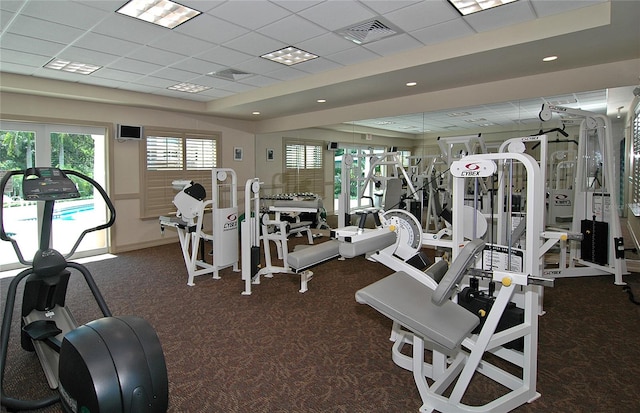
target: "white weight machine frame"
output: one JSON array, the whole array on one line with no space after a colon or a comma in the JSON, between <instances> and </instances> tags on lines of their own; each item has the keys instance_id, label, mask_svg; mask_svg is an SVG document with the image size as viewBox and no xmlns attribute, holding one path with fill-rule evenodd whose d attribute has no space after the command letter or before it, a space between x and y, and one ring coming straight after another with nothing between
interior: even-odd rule
<instances>
[{"instance_id":1,"label":"white weight machine frame","mask_svg":"<svg viewBox=\"0 0 640 413\"><path fill-rule=\"evenodd\" d=\"M551 119L554 113L567 114L581 118L578 148L573 215L571 233L581 233L580 221L595 218L608 223L609 231L607 244L608 252L608 265L602 265L582 259L578 242L561 243L560 264L558 269L550 269L546 271L547 275L555 278L606 275L613 274L615 285L626 285L622 277L628 273L625 259L623 257L624 247L622 241L622 234L619 213L618 199L619 195L615 180L613 139L611 135L612 128L610 120L607 116L572 108L543 104L539 117L543 122ZM588 191L584 189L581 179L587 177L587 139L588 131L596 131L599 148L602 153L603 160L600 191ZM595 209L596 197L600 199L600 210ZM591 214L587 214L587 209L592 205ZM569 260L566 259L567 248L569 253Z\"/></svg>"},{"instance_id":2,"label":"white weight machine frame","mask_svg":"<svg viewBox=\"0 0 640 413\"><path fill-rule=\"evenodd\" d=\"M313 276L313 272L309 270L303 270L296 273L289 266L287 262L288 250L287 237L294 233L306 232L309 244L313 244L313 236L311 232L310 225L296 229L292 232L287 230L287 222L281 220L279 215L283 212L294 212L289 207L270 207L268 211L276 213L275 219L271 220L267 214L262 214L260 203L260 188L262 184L258 178L248 179L245 185L245 220L241 223L242 239L241 245L242 255L242 279L244 283L244 289L241 295L252 295L252 285L259 285L261 276L271 278L277 273L294 274L300 276L300 294L308 291L308 283ZM283 260L284 266L274 266L271 259L270 240L275 242L279 258ZM260 242L262 240L265 260L265 266L260 269ZM319 210L311 208L296 208L295 212L314 212ZM274 227L274 232L268 233L269 226Z\"/></svg>"},{"instance_id":3,"label":"white weight machine frame","mask_svg":"<svg viewBox=\"0 0 640 413\"><path fill-rule=\"evenodd\" d=\"M492 279L498 283L497 296L480 332L464 338L461 345L451 351L445 350L418 332L411 331L394 319L391 339L394 343L392 350L392 358L397 365L412 372L423 403L420 412L507 412L525 403L532 402L540 396L536 389L538 324L538 297L542 287L536 284L551 285L552 281L541 278L543 269L540 251L543 217L539 212L544 208L544 181L538 164L531 156L520 153L499 153L467 156L451 164L451 172L453 176L453 236L452 245L453 263L466 243L462 228L464 223L463 202L455 202L456 199L465 199L465 178L477 178L489 176L497 169L500 176L503 172L493 162L518 161L524 165L527 175L527 185L526 242L521 271L492 270ZM471 406L463 403L462 399L476 371L507 388L507 393L482 406ZM519 302L518 306L524 309L524 322L497 333L497 325L508 303L513 300ZM516 367L521 373L514 373L482 359L485 353L489 353ZM523 352L502 346L506 343L520 338L524 340ZM427 288L434 289L434 282L422 274L422 284ZM401 351L406 344L414 347L411 357ZM432 350L432 363L427 363L424 359L425 350ZM453 390L446 396L445 391L452 386ZM370 257L377 259L377 252Z\"/></svg>"},{"instance_id":4,"label":"white weight machine frame","mask_svg":"<svg viewBox=\"0 0 640 413\"><path fill-rule=\"evenodd\" d=\"M238 263L238 236L237 177L234 170L226 168L212 168L212 199L199 201L184 194L184 187L173 200L178 210L175 218L163 216L159 217L161 232L166 227L173 227L177 232L188 275L187 285L194 286L195 277L210 273L214 279L220 279L219 270L233 266L233 272L239 272ZM204 258L198 259L202 240L212 241L212 264L207 263ZM212 214L212 232L208 233L203 230L205 212L210 209ZM229 186L230 199L226 206L222 207L220 185Z\"/></svg>"}]
</instances>

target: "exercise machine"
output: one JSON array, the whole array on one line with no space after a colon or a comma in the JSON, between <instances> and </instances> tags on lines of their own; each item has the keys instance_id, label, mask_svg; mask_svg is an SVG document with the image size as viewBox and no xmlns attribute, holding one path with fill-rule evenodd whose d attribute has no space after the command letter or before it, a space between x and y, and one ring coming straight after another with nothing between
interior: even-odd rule
<instances>
[{"instance_id":1,"label":"exercise machine","mask_svg":"<svg viewBox=\"0 0 640 413\"><path fill-rule=\"evenodd\" d=\"M174 228L177 232L188 275L187 285L194 286L194 277L206 274L212 274L212 279L220 279L219 271L225 268L232 267L235 272L239 271L237 184L237 177L233 169L217 168L212 168L212 198L207 201L205 188L200 184L189 181L178 181L173 184L184 186L174 198L173 202L177 209L175 217L167 216L159 216L160 230L164 233L165 227ZM204 249L204 245L206 241L212 242L212 263L206 262ZM205 230L205 216L209 211L212 215L212 225L210 233Z\"/></svg>"},{"instance_id":2,"label":"exercise machine","mask_svg":"<svg viewBox=\"0 0 640 413\"><path fill-rule=\"evenodd\" d=\"M543 286L552 286L554 281L543 277L541 249L543 228L544 183L539 165L531 156L521 153L501 153L465 156L451 164L453 206L452 260L447 270L440 260L420 277L401 270L358 291L356 301L370 306L392 320L392 360L400 367L412 372L422 403L420 412L508 412L541 396L536 390L539 296ZM500 187L512 188L508 172L511 161L521 163L526 173L526 229L524 234L526 249L516 250L511 245L500 245L477 238L469 239L464 235L463 224L464 197L470 181L496 176ZM476 374L481 374L506 389L503 394L483 405L469 405L463 398ZM482 291L490 304L480 312L473 312L459 303L467 298L454 294L465 285L473 285L475 295ZM511 314L514 306L520 309L516 322L500 327L506 315ZM425 351L431 352L431 360L425 361ZM411 352L402 349L412 346ZM495 213L503 214L501 209Z\"/></svg>"},{"instance_id":3,"label":"exercise machine","mask_svg":"<svg viewBox=\"0 0 640 413\"><path fill-rule=\"evenodd\" d=\"M66 261L75 251L86 234L110 227L115 221L115 209L103 188L92 179L78 172L53 168L30 168L23 171L10 171L0 181L0 192L4 193L8 181L13 177L23 175L22 186L25 199L44 203L39 248L31 261L24 259L17 241L6 234L2 212L4 207L0 209L0 239L11 242L20 263L31 266L15 276L8 287L0 336L0 386L4 380L14 307L19 285L25 278L21 311L21 345L24 350L36 352L50 388L58 391L54 394L39 400L23 400L1 393L1 404L9 411L35 410L60 402L65 412L107 412L154 413L166 412L168 404L168 380L165 361L160 342L153 328L143 319L132 316L113 316L88 269L81 264ZM50 246L55 201L77 199L80 195L75 183L68 176L74 176L91 184L100 193L111 215L106 223L83 231L68 254L64 256ZM79 326L65 303L68 282L72 273L68 269L77 270L83 277L104 317Z\"/></svg>"},{"instance_id":4,"label":"exercise machine","mask_svg":"<svg viewBox=\"0 0 640 413\"><path fill-rule=\"evenodd\" d=\"M570 116L579 121L580 127L576 165L571 232L582 235L580 240L571 241L562 245L560 265L557 269L548 269L547 274L556 278L603 275L612 274L616 285L626 285L622 276L628 274L624 257L624 241L622 236L619 212L619 186L615 171L615 154L610 119L606 116L583 110L543 104L539 116L542 121L550 121L555 113L565 116ZM569 259L565 259L568 251Z\"/></svg>"}]
</instances>

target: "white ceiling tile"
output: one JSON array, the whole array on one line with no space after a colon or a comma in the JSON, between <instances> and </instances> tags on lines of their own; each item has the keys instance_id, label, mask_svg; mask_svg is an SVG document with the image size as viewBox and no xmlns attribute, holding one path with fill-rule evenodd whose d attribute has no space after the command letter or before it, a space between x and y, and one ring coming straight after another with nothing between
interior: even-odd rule
<instances>
[{"instance_id":1,"label":"white ceiling tile","mask_svg":"<svg viewBox=\"0 0 640 413\"><path fill-rule=\"evenodd\" d=\"M482 32L508 26L535 19L535 16L528 2L514 2L491 9L469 15L464 17L471 27L478 32Z\"/></svg>"},{"instance_id":2,"label":"white ceiling tile","mask_svg":"<svg viewBox=\"0 0 640 413\"><path fill-rule=\"evenodd\" d=\"M152 73L162 68L162 66L129 58L121 58L114 62L109 65L110 68L121 70L128 71L145 75Z\"/></svg>"},{"instance_id":3,"label":"white ceiling tile","mask_svg":"<svg viewBox=\"0 0 640 413\"><path fill-rule=\"evenodd\" d=\"M265 76L256 75L258 76L251 76L247 78L241 80L240 83L246 84L251 86L260 87L264 87L273 85L280 82L280 80L275 79Z\"/></svg>"},{"instance_id":4,"label":"white ceiling tile","mask_svg":"<svg viewBox=\"0 0 640 413\"><path fill-rule=\"evenodd\" d=\"M423 46L422 44L407 34L400 34L384 38L380 40L365 44L362 46L380 55L385 56L391 55L403 51Z\"/></svg>"},{"instance_id":5,"label":"white ceiling tile","mask_svg":"<svg viewBox=\"0 0 640 413\"><path fill-rule=\"evenodd\" d=\"M167 88L176 84L177 82L170 80L156 77L152 76L146 76L142 78L137 82L143 85L152 86L160 88Z\"/></svg>"},{"instance_id":6,"label":"white ceiling tile","mask_svg":"<svg viewBox=\"0 0 640 413\"><path fill-rule=\"evenodd\" d=\"M31 75L39 69L39 67L21 64L16 64L8 62L0 61L0 72L21 74L22 75Z\"/></svg>"},{"instance_id":7,"label":"white ceiling tile","mask_svg":"<svg viewBox=\"0 0 640 413\"><path fill-rule=\"evenodd\" d=\"M0 10L8 12L15 12L19 11L22 6L24 5L25 1L26 0L4 0L0 2Z\"/></svg>"},{"instance_id":8,"label":"white ceiling tile","mask_svg":"<svg viewBox=\"0 0 640 413\"><path fill-rule=\"evenodd\" d=\"M140 44L115 38L94 33L87 33L75 42L74 46L110 54L119 55L126 55L142 46Z\"/></svg>"},{"instance_id":9,"label":"white ceiling tile","mask_svg":"<svg viewBox=\"0 0 640 413\"><path fill-rule=\"evenodd\" d=\"M233 68L251 73L267 73L275 70L279 70L282 66L280 64L264 58L256 57L238 64L233 67Z\"/></svg>"},{"instance_id":10,"label":"white ceiling tile","mask_svg":"<svg viewBox=\"0 0 640 413\"><path fill-rule=\"evenodd\" d=\"M361 3L375 11L378 15L382 15L414 4L422 2L422 0L360 0Z\"/></svg>"},{"instance_id":11,"label":"white ceiling tile","mask_svg":"<svg viewBox=\"0 0 640 413\"><path fill-rule=\"evenodd\" d=\"M353 47L353 48L342 51L325 56L328 59L345 66L375 59L381 56L373 52L362 47Z\"/></svg>"},{"instance_id":12,"label":"white ceiling tile","mask_svg":"<svg viewBox=\"0 0 640 413\"><path fill-rule=\"evenodd\" d=\"M69 60L75 62L91 64L102 66L104 66L112 63L119 59L119 56L112 54L104 53L93 50L76 47L69 47L57 55L58 58Z\"/></svg>"},{"instance_id":13,"label":"white ceiling tile","mask_svg":"<svg viewBox=\"0 0 640 413\"><path fill-rule=\"evenodd\" d=\"M283 18L291 13L285 9L267 1L256 0L254 1L230 1L218 7L214 11L216 16L235 24L254 30L267 25Z\"/></svg>"},{"instance_id":14,"label":"white ceiling tile","mask_svg":"<svg viewBox=\"0 0 640 413\"><path fill-rule=\"evenodd\" d=\"M172 32L148 44L148 46L155 47L160 49L169 51L186 56L192 56L206 51L216 47L211 43L178 33Z\"/></svg>"},{"instance_id":15,"label":"white ceiling tile","mask_svg":"<svg viewBox=\"0 0 640 413\"><path fill-rule=\"evenodd\" d=\"M296 46L304 50L320 56L324 56L352 48L354 47L354 43L332 32L327 32L327 33L310 39L300 43Z\"/></svg>"},{"instance_id":16,"label":"white ceiling tile","mask_svg":"<svg viewBox=\"0 0 640 413\"><path fill-rule=\"evenodd\" d=\"M94 26L101 20L110 15L105 11L87 6L81 3L73 2L33 0L27 2L22 12L22 14L65 25L84 29L88 29ZM77 17L82 15L82 19ZM114 5L119 4L115 1Z\"/></svg>"},{"instance_id":17,"label":"white ceiling tile","mask_svg":"<svg viewBox=\"0 0 640 413\"><path fill-rule=\"evenodd\" d=\"M163 68L153 73L153 76L178 82L185 82L189 81L194 78L202 74L171 68Z\"/></svg>"},{"instance_id":18,"label":"white ceiling tile","mask_svg":"<svg viewBox=\"0 0 640 413\"><path fill-rule=\"evenodd\" d=\"M181 70L185 70L202 74L205 74L225 69L227 67L220 65L200 59L188 58L181 61L174 63L170 67Z\"/></svg>"},{"instance_id":19,"label":"white ceiling tile","mask_svg":"<svg viewBox=\"0 0 640 413\"><path fill-rule=\"evenodd\" d=\"M325 0L270 0L271 2L284 8L295 13L299 12L303 10L311 7L324 1Z\"/></svg>"},{"instance_id":20,"label":"white ceiling tile","mask_svg":"<svg viewBox=\"0 0 640 413\"><path fill-rule=\"evenodd\" d=\"M225 42L223 46L253 56L259 56L290 45L255 32L248 32L248 33L227 42Z\"/></svg>"},{"instance_id":21,"label":"white ceiling tile","mask_svg":"<svg viewBox=\"0 0 640 413\"><path fill-rule=\"evenodd\" d=\"M376 16L373 12L363 6L359 3L342 1L327 1L305 10L298 14L322 26L331 31L333 31L353 25L370 19Z\"/></svg>"},{"instance_id":22,"label":"white ceiling tile","mask_svg":"<svg viewBox=\"0 0 640 413\"><path fill-rule=\"evenodd\" d=\"M218 88L221 90L223 90L235 93L240 93L255 89L255 87L243 84L236 82L227 82L225 86Z\"/></svg>"},{"instance_id":23,"label":"white ceiling tile","mask_svg":"<svg viewBox=\"0 0 640 413\"><path fill-rule=\"evenodd\" d=\"M460 17L459 13L456 12L450 4L445 1L424 1L386 14L385 18L404 31L407 32L449 21Z\"/></svg>"},{"instance_id":24,"label":"white ceiling tile","mask_svg":"<svg viewBox=\"0 0 640 413\"><path fill-rule=\"evenodd\" d=\"M115 38L131 41L142 44L147 44L158 38L170 32L169 30L160 26L117 13L112 13L92 29L93 32Z\"/></svg>"},{"instance_id":25,"label":"white ceiling tile","mask_svg":"<svg viewBox=\"0 0 640 413\"><path fill-rule=\"evenodd\" d=\"M204 13L208 12L224 3L227 0L180 0L179 3L183 5L193 9Z\"/></svg>"},{"instance_id":26,"label":"white ceiling tile","mask_svg":"<svg viewBox=\"0 0 640 413\"><path fill-rule=\"evenodd\" d=\"M342 67L344 66L331 61L324 58L319 58L308 61L304 62L298 65L296 65L298 69L308 73L318 73Z\"/></svg>"},{"instance_id":27,"label":"white ceiling tile","mask_svg":"<svg viewBox=\"0 0 640 413\"><path fill-rule=\"evenodd\" d=\"M281 64L282 68L271 72L266 73L269 77L284 81L292 80L308 76L308 74L299 70L298 70L293 67L287 67Z\"/></svg>"},{"instance_id":28,"label":"white ceiling tile","mask_svg":"<svg viewBox=\"0 0 640 413\"><path fill-rule=\"evenodd\" d=\"M203 14L175 28L174 31L188 35L196 38L205 39L211 43L222 44L237 37L241 36L249 32L249 30L235 24L228 22L207 14Z\"/></svg>"},{"instance_id":29,"label":"white ceiling tile","mask_svg":"<svg viewBox=\"0 0 640 413\"><path fill-rule=\"evenodd\" d=\"M0 48L13 50L42 55L55 56L65 47L64 44L38 39L8 33L4 33L0 38Z\"/></svg>"},{"instance_id":30,"label":"white ceiling tile","mask_svg":"<svg viewBox=\"0 0 640 413\"><path fill-rule=\"evenodd\" d=\"M440 24L409 32L410 35L426 45L441 43L450 40L466 36L469 36L475 33L463 19L455 19Z\"/></svg>"},{"instance_id":31,"label":"white ceiling tile","mask_svg":"<svg viewBox=\"0 0 640 413\"><path fill-rule=\"evenodd\" d=\"M101 69L96 72L88 76L82 78L78 83L113 88L118 88L124 86L129 82L124 81L120 81L116 79L112 78L105 78L95 77L94 75L104 69Z\"/></svg>"},{"instance_id":32,"label":"white ceiling tile","mask_svg":"<svg viewBox=\"0 0 640 413\"><path fill-rule=\"evenodd\" d=\"M59 70L50 69L46 68L40 68L33 72L34 76L71 82L78 82L79 77L87 75L83 75L76 73L72 73Z\"/></svg>"},{"instance_id":33,"label":"white ceiling tile","mask_svg":"<svg viewBox=\"0 0 640 413\"><path fill-rule=\"evenodd\" d=\"M112 69L110 68L104 67L91 74L91 77L96 77L100 78L111 79L124 82L132 82L138 79L142 76L141 74Z\"/></svg>"},{"instance_id":34,"label":"white ceiling tile","mask_svg":"<svg viewBox=\"0 0 640 413\"><path fill-rule=\"evenodd\" d=\"M7 33L11 33L51 41L62 43L71 43L78 37L82 35L84 31L79 29L45 21L39 19L21 15L15 19L7 30Z\"/></svg>"},{"instance_id":35,"label":"white ceiling tile","mask_svg":"<svg viewBox=\"0 0 640 413\"><path fill-rule=\"evenodd\" d=\"M298 16L292 15L264 27L260 29L260 32L267 36L269 36L282 42L286 45L296 45L301 42L320 35L326 33L326 30L315 24Z\"/></svg>"},{"instance_id":36,"label":"white ceiling tile","mask_svg":"<svg viewBox=\"0 0 640 413\"><path fill-rule=\"evenodd\" d=\"M10 22L13 20L16 15L17 14L7 11L3 10L0 14L0 27L4 28L6 30L9 26Z\"/></svg>"},{"instance_id":37,"label":"white ceiling tile","mask_svg":"<svg viewBox=\"0 0 640 413\"><path fill-rule=\"evenodd\" d=\"M184 56L179 54L151 47L141 47L126 55L126 56L134 59L156 64L163 65L171 65L176 63L186 58Z\"/></svg>"},{"instance_id":38,"label":"white ceiling tile","mask_svg":"<svg viewBox=\"0 0 640 413\"><path fill-rule=\"evenodd\" d=\"M216 63L229 67L233 67L238 64L251 59L255 57L255 56L243 53L221 46L220 46L194 56L199 59Z\"/></svg>"},{"instance_id":39,"label":"white ceiling tile","mask_svg":"<svg viewBox=\"0 0 640 413\"><path fill-rule=\"evenodd\" d=\"M22 65L26 66L39 67L43 66L51 60L51 56L44 56L35 54L27 53L17 50L1 49L0 54L2 57L0 63L13 63Z\"/></svg>"}]
</instances>

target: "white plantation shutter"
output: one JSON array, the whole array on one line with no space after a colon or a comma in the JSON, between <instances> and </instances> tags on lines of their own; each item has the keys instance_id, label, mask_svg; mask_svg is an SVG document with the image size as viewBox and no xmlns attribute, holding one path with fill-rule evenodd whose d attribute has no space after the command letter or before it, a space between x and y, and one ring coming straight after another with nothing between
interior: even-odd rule
<instances>
[{"instance_id":1,"label":"white plantation shutter","mask_svg":"<svg viewBox=\"0 0 640 413\"><path fill-rule=\"evenodd\" d=\"M323 147L316 143L307 143L290 140L285 140L285 155L284 159L285 165L284 182L284 192L291 193L309 192L324 196Z\"/></svg>"},{"instance_id":2,"label":"white plantation shutter","mask_svg":"<svg viewBox=\"0 0 640 413\"><path fill-rule=\"evenodd\" d=\"M183 170L183 147L181 138L148 136L146 140L147 144L147 170Z\"/></svg>"},{"instance_id":3,"label":"white plantation shutter","mask_svg":"<svg viewBox=\"0 0 640 413\"><path fill-rule=\"evenodd\" d=\"M174 180L189 180L202 184L207 192L207 197L211 196L211 169L217 165L217 148L219 136L186 134L182 132L156 134L151 130L145 130L149 133L145 140L146 144L146 155L142 163L142 188L141 217L148 218L174 213L176 209L172 202L177 192L171 185Z\"/></svg>"},{"instance_id":4,"label":"white plantation shutter","mask_svg":"<svg viewBox=\"0 0 640 413\"><path fill-rule=\"evenodd\" d=\"M215 160L217 159L216 140L206 139L186 138L186 160L187 164L186 168L189 170L202 170L204 169L209 170L215 166Z\"/></svg>"}]
</instances>

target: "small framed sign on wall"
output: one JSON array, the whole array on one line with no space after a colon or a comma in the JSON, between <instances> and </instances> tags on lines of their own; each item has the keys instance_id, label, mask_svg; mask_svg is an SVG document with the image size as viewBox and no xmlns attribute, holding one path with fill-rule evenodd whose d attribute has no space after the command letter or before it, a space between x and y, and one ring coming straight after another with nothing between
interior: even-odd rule
<instances>
[{"instance_id":1,"label":"small framed sign on wall","mask_svg":"<svg viewBox=\"0 0 640 413\"><path fill-rule=\"evenodd\" d=\"M241 147L234 147L234 161L242 161L243 159L243 148Z\"/></svg>"},{"instance_id":2,"label":"small framed sign on wall","mask_svg":"<svg viewBox=\"0 0 640 413\"><path fill-rule=\"evenodd\" d=\"M269 161L274 161L274 149L270 148L267 148L266 151L266 160Z\"/></svg>"}]
</instances>

